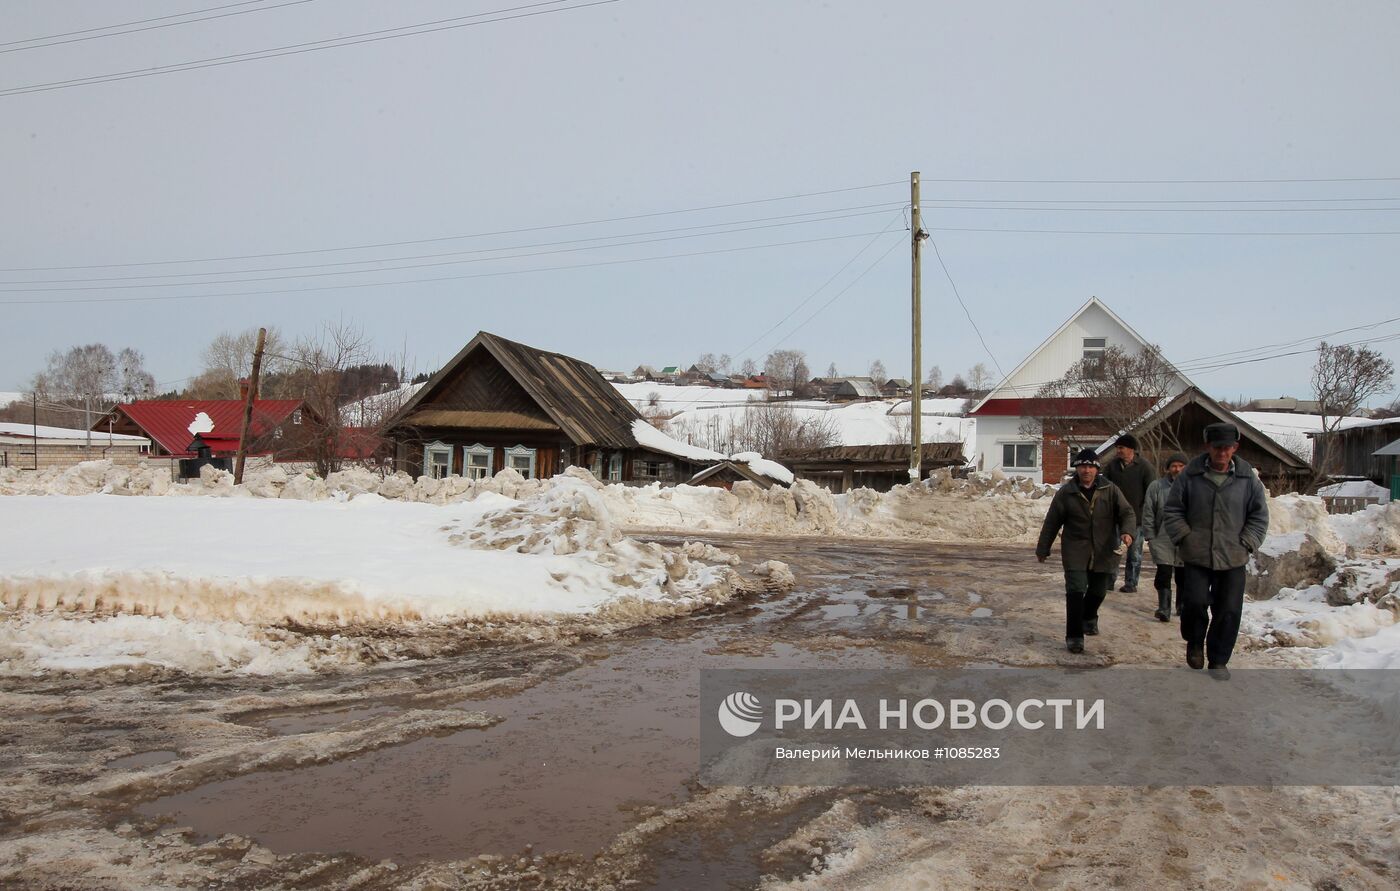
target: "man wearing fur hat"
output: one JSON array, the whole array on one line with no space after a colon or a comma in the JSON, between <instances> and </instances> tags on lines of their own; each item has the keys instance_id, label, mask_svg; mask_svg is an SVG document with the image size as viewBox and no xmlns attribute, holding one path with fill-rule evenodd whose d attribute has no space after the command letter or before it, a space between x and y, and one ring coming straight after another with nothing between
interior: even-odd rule
<instances>
[{"instance_id":1,"label":"man wearing fur hat","mask_svg":"<svg viewBox=\"0 0 1400 891\"><path fill-rule=\"evenodd\" d=\"M1157 568L1154 583L1158 596L1158 605L1154 615L1159 621L1166 622L1170 620L1172 608L1172 583L1175 576L1177 593L1176 614L1181 615L1180 589L1182 572L1180 558L1174 544L1164 530L1164 507L1171 488L1187 463L1187 457L1178 451L1166 460L1165 475L1154 482L1149 489L1144 504L1142 519L1143 539L1149 543L1151 555Z\"/></svg>"},{"instance_id":2,"label":"man wearing fur hat","mask_svg":"<svg viewBox=\"0 0 1400 891\"><path fill-rule=\"evenodd\" d=\"M1196 670L1208 666L1220 678L1228 677L1227 665L1235 644L1242 615L1247 563L1264 542L1269 522L1267 492L1253 468L1237 455L1240 435L1234 423L1210 424L1204 432L1208 451L1189 462L1174 484L1163 509L1166 533L1177 547L1184 565L1180 593L1182 605L1181 632L1187 646L1187 664Z\"/></svg>"},{"instance_id":3,"label":"man wearing fur hat","mask_svg":"<svg viewBox=\"0 0 1400 891\"><path fill-rule=\"evenodd\" d=\"M1138 440L1131 434L1124 434L1115 441L1116 457L1103 469L1103 475L1121 490L1139 520L1144 517L1144 502L1149 488L1156 478L1154 470L1148 462L1137 455L1139 448ZM1140 529L1133 529L1134 540L1128 549L1125 563L1123 593L1136 593L1142 564L1142 537ZM1109 580L1111 586L1116 579Z\"/></svg>"},{"instance_id":4,"label":"man wearing fur hat","mask_svg":"<svg viewBox=\"0 0 1400 891\"><path fill-rule=\"evenodd\" d=\"M1104 600L1123 548L1132 544L1138 520L1130 504L1119 489L1100 475L1097 455L1093 449L1084 449L1073 459L1075 477L1062 485L1052 500L1040 534L1036 554L1040 562L1046 562L1056 536L1061 533L1061 551L1066 591L1066 646L1071 653L1083 653L1084 635L1098 635L1098 610Z\"/></svg>"}]
</instances>

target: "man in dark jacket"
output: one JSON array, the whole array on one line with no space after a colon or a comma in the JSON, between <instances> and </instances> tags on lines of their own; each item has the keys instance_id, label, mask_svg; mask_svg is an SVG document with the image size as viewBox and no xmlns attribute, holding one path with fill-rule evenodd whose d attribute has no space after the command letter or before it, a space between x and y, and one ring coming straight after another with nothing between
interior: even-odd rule
<instances>
[{"instance_id":1,"label":"man in dark jacket","mask_svg":"<svg viewBox=\"0 0 1400 891\"><path fill-rule=\"evenodd\" d=\"M1163 509L1165 532L1177 546L1183 569L1179 592L1181 600L1181 633L1187 645L1187 664L1194 669L1201 669L1206 661L1219 678L1228 677L1227 665L1237 638L1243 606L1247 561L1263 544L1269 524L1267 492L1251 466L1236 455L1240 436L1235 424L1220 423L1207 426L1205 435L1208 451L1192 460L1174 484Z\"/></svg>"},{"instance_id":2,"label":"man in dark jacket","mask_svg":"<svg viewBox=\"0 0 1400 891\"><path fill-rule=\"evenodd\" d=\"M1104 476L1121 490L1140 523L1144 513L1144 502L1149 488L1157 477L1149 462L1137 456L1139 444L1133 434L1124 434L1115 441L1116 456L1103 471ZM1131 529L1134 539L1127 552L1122 593L1136 593L1141 569L1143 541L1142 529ZM1111 589L1116 577L1110 580Z\"/></svg>"},{"instance_id":3,"label":"man in dark jacket","mask_svg":"<svg viewBox=\"0 0 1400 891\"><path fill-rule=\"evenodd\" d=\"M1177 595L1176 614L1181 616L1181 562L1175 545L1164 531L1164 507L1172 486L1189 461L1183 453L1175 452L1167 459L1165 476L1155 481L1149 489L1141 519L1143 537L1148 543L1152 557L1157 568L1154 583L1158 596L1158 606L1154 615L1160 622L1170 621L1172 602L1172 583L1175 578Z\"/></svg>"},{"instance_id":4,"label":"man in dark jacket","mask_svg":"<svg viewBox=\"0 0 1400 891\"><path fill-rule=\"evenodd\" d=\"M1084 449L1074 459L1075 478L1063 484L1052 500L1040 534L1036 555L1040 562L1046 562L1056 536L1063 530L1061 550L1066 590L1066 646L1071 653L1083 653L1085 635L1098 635L1098 610L1104 600L1123 547L1132 544L1137 518L1121 491L1100 475L1097 454L1091 449Z\"/></svg>"}]
</instances>

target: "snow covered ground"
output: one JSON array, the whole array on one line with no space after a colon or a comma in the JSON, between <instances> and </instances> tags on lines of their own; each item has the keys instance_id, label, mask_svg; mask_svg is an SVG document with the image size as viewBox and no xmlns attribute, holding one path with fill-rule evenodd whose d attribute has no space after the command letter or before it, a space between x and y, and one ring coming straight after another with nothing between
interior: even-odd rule
<instances>
[{"instance_id":1,"label":"snow covered ground","mask_svg":"<svg viewBox=\"0 0 1400 891\"><path fill-rule=\"evenodd\" d=\"M767 390L677 385L643 381L635 383L612 383L613 387L636 408L643 413L659 412L666 416L702 405L743 405L751 401L764 400L768 395Z\"/></svg>"},{"instance_id":2,"label":"snow covered ground","mask_svg":"<svg viewBox=\"0 0 1400 891\"><path fill-rule=\"evenodd\" d=\"M256 498L137 498L102 495L0 498L0 568L0 674L146 663L189 670L235 669L255 673L316 668L326 662L355 661L350 631L375 626L409 627L434 623L547 623L573 617L618 623L683 612L724 599L731 593L728 568L691 561L685 551L636 542L620 533L596 487L567 477L520 500L485 490L446 505L396 502L371 493L320 501ZM316 644L285 631L308 626L348 631Z\"/></svg>"}]
</instances>

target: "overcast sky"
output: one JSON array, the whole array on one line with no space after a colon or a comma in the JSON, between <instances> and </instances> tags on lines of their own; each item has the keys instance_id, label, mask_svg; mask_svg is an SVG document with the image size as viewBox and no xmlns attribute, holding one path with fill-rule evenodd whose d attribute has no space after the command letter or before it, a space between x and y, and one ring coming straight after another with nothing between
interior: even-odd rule
<instances>
[{"instance_id":1,"label":"overcast sky","mask_svg":"<svg viewBox=\"0 0 1400 891\"><path fill-rule=\"evenodd\" d=\"M567 0L551 4L518 0L67 2L9 0L0 12L0 166L3 176L0 390L21 390L52 349L95 341L141 349L163 390L198 372L201 348L220 331L272 324L295 336L337 319L363 325L380 349L431 371L481 329L614 368L689 363L704 351L761 358L774 347L804 349L814 372L862 373L878 357L898 376L908 375L909 254L904 214L910 170L922 171L926 224L987 346L985 351L930 249L924 267L924 359L950 375L980 361L1010 370L1089 297L1096 294L1217 397L1304 395L1311 358L1304 354L1208 370L1211 356L1254 358L1311 346L1324 334L1399 317L1400 243L1400 5L1389 2L1081 4L754 0ZM338 48L53 90L16 89L430 23L444 30ZM127 35L90 30L45 48L15 41L216 8L205 22L160 18ZM1400 321L1330 339L1400 336ZM1375 345L1400 360L1400 338Z\"/></svg>"}]
</instances>

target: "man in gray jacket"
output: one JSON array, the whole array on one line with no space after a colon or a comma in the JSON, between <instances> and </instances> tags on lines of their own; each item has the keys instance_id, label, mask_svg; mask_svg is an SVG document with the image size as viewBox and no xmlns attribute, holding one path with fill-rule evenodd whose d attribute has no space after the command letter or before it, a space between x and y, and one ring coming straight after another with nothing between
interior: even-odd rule
<instances>
[{"instance_id":1,"label":"man in gray jacket","mask_svg":"<svg viewBox=\"0 0 1400 891\"><path fill-rule=\"evenodd\" d=\"M1176 579L1177 599L1176 614L1181 615L1180 591L1182 570L1177 548L1165 531L1164 507L1173 484L1188 463L1185 455L1177 451L1166 460L1165 476L1153 482L1146 495L1142 518L1143 538L1149 542L1150 552L1156 567L1154 586L1158 595L1158 605L1154 615L1161 622L1168 622L1171 616L1173 579Z\"/></svg>"},{"instance_id":2,"label":"man in gray jacket","mask_svg":"<svg viewBox=\"0 0 1400 891\"><path fill-rule=\"evenodd\" d=\"M1205 428L1208 451L1192 460L1172 487L1163 511L1166 533L1178 549L1184 568L1179 592L1182 602L1181 633L1187 645L1187 664L1199 670L1208 658L1209 668L1218 671L1217 677L1228 677L1227 666L1237 638L1243 606L1247 561L1263 544L1269 524L1267 492L1252 467L1236 455L1240 436L1235 424L1217 423Z\"/></svg>"},{"instance_id":3,"label":"man in gray jacket","mask_svg":"<svg viewBox=\"0 0 1400 891\"><path fill-rule=\"evenodd\" d=\"M1062 485L1052 500L1042 527L1036 551L1037 559L1043 563L1048 559L1054 539L1062 530L1061 551L1066 591L1066 646L1071 653L1083 653L1085 635L1098 635L1098 609L1104 600L1122 550L1132 543L1137 521L1133 510L1119 489L1099 474L1099 462L1094 449L1083 449L1074 460L1075 477Z\"/></svg>"}]
</instances>

